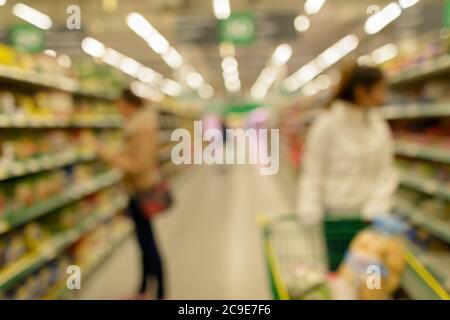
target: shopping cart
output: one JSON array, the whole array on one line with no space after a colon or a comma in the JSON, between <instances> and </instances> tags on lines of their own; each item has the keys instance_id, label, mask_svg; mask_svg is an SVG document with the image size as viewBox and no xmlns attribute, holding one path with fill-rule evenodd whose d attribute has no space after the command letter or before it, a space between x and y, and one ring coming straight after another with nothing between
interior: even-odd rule
<instances>
[{"instance_id":1,"label":"shopping cart","mask_svg":"<svg viewBox=\"0 0 450 320\"><path fill-rule=\"evenodd\" d=\"M327 275L328 272L336 271L341 262L352 239L359 231L366 227L366 223L357 218L332 219L328 218L322 226L309 227L301 226L294 215L288 215L276 219L270 220L265 217L260 217L259 222L263 237L263 248L272 291L274 299L281 300L287 300L291 299L287 283L299 266L305 267L319 274ZM312 288L315 294L304 297L310 299L328 299L332 296L325 286Z\"/></svg>"}]
</instances>

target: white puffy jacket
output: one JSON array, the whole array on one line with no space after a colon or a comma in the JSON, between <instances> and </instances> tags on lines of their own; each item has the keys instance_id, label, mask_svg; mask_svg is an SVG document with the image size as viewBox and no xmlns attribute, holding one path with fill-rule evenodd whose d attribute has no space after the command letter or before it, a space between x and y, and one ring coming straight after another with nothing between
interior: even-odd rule
<instances>
[{"instance_id":1,"label":"white puffy jacket","mask_svg":"<svg viewBox=\"0 0 450 320\"><path fill-rule=\"evenodd\" d=\"M330 109L319 116L315 121L307 136L302 168L299 183L299 193L297 210L301 221L306 224L314 224L323 221L325 213L340 215L347 213L359 212L364 219L371 220L374 216L388 214L391 209L391 201L398 184L398 176L395 169L393 145L390 130L386 122L375 109L366 110L342 101L334 102Z\"/></svg>"}]
</instances>

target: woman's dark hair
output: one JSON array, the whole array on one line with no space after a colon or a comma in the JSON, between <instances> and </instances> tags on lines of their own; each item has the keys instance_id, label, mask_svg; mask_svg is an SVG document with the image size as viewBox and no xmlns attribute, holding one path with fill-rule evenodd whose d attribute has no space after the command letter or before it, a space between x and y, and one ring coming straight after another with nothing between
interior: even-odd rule
<instances>
[{"instance_id":1,"label":"woman's dark hair","mask_svg":"<svg viewBox=\"0 0 450 320\"><path fill-rule=\"evenodd\" d=\"M361 66L357 64L352 64L349 68L345 68L341 73L341 80L336 92L334 99L338 99L354 103L355 101L355 89L360 86L369 89L381 81L385 78L383 73L380 69L376 67L366 66Z\"/></svg>"},{"instance_id":2,"label":"woman's dark hair","mask_svg":"<svg viewBox=\"0 0 450 320\"><path fill-rule=\"evenodd\" d=\"M144 106L144 101L133 92L130 88L127 88L122 91L120 98L125 101L134 106L137 108Z\"/></svg>"}]
</instances>

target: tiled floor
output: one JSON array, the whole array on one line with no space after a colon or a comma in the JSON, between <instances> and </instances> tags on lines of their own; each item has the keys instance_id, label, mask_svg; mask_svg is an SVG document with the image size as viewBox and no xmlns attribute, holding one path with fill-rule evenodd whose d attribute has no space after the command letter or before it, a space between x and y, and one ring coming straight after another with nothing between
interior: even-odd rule
<instances>
[{"instance_id":1,"label":"tiled floor","mask_svg":"<svg viewBox=\"0 0 450 320\"><path fill-rule=\"evenodd\" d=\"M271 299L262 252L260 235L257 223L257 216L262 213L273 215L291 212L292 208L294 192L291 175L281 170L277 176L261 176L256 167L246 166L227 167L225 173L221 168L206 166L193 169L175 182L176 206L172 211L161 217L155 222L159 243L165 260L168 294L168 299ZM84 287L80 299L121 299L131 295L139 277L138 254L134 239L130 239L123 245Z\"/></svg>"}]
</instances>

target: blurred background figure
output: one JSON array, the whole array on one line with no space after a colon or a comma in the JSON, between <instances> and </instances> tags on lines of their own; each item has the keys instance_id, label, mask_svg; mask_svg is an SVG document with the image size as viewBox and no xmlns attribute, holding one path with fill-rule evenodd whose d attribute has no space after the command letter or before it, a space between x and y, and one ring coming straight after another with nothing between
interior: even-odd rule
<instances>
[{"instance_id":1,"label":"blurred background figure","mask_svg":"<svg viewBox=\"0 0 450 320\"><path fill-rule=\"evenodd\" d=\"M364 220L371 220L378 215L386 215L391 212L393 195L397 188L398 180L394 164L394 153L391 133L386 121L375 110L384 104L386 93L385 77L379 68L355 65L343 72L340 84L328 110L323 112L314 122L307 136L302 171L299 182L298 212L303 223L320 223L327 213L338 215L352 215L359 212Z\"/></svg>"},{"instance_id":2,"label":"blurred background figure","mask_svg":"<svg viewBox=\"0 0 450 320\"><path fill-rule=\"evenodd\" d=\"M143 192L151 191L161 179L158 167L157 149L158 125L157 115L145 105L142 99L137 96L129 89L125 89L117 103L119 110L125 121L123 149L120 153L114 154L103 153L104 159L123 172L125 185L130 197L128 210L134 222L136 235L141 252L142 264L142 277L140 287L138 291L142 298L146 298L149 291L148 285L150 278L157 281L156 299L164 299L164 284L162 263L152 226L151 222L143 211L138 196Z\"/></svg>"}]
</instances>

